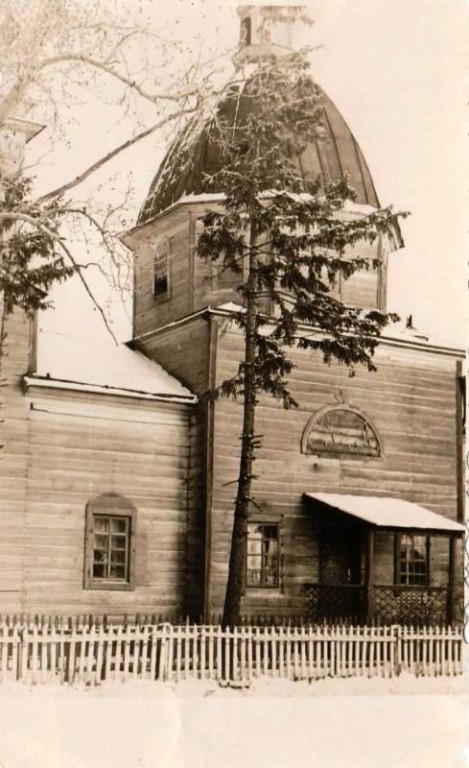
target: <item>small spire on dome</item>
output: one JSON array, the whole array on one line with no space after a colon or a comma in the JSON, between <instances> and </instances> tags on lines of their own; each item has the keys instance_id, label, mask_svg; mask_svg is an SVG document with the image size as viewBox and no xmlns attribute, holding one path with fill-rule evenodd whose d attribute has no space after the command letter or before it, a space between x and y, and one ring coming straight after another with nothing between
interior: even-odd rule
<instances>
[{"instance_id":1,"label":"small spire on dome","mask_svg":"<svg viewBox=\"0 0 469 768\"><path fill-rule=\"evenodd\" d=\"M240 41L238 50L234 57L235 66L257 61L262 58L273 57L287 55L306 47L310 44L310 28L313 22L309 16L307 6L294 1L282 0L269 0L271 1L239 6L238 13L240 20Z\"/></svg>"}]
</instances>

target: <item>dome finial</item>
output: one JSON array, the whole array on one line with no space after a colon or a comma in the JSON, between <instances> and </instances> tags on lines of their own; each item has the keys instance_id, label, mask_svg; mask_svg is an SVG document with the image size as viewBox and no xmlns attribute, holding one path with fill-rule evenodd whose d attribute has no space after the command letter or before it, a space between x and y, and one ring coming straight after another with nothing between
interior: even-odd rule
<instances>
[{"instance_id":1,"label":"dome finial","mask_svg":"<svg viewBox=\"0 0 469 768\"><path fill-rule=\"evenodd\" d=\"M302 49L310 44L310 27L313 23L308 14L307 6L294 1L282 0L269 0L271 1L239 6L238 12L241 21L240 28L240 41L238 50L234 58L235 66L265 58L285 55Z\"/></svg>"}]
</instances>

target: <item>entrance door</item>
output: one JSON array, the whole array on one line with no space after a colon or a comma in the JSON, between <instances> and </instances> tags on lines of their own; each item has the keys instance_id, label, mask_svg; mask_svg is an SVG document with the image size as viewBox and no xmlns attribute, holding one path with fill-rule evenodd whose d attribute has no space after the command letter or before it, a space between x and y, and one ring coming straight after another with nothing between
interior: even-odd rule
<instances>
[{"instance_id":1,"label":"entrance door","mask_svg":"<svg viewBox=\"0 0 469 768\"><path fill-rule=\"evenodd\" d=\"M319 565L320 575L320 583L339 586L354 585L360 584L360 558L361 542L360 531L357 526L332 525L329 524L322 526L320 542L320 561Z\"/></svg>"},{"instance_id":2,"label":"entrance door","mask_svg":"<svg viewBox=\"0 0 469 768\"><path fill-rule=\"evenodd\" d=\"M319 590L319 618L331 621L362 621L362 606L363 588L360 584L361 580L360 558L361 544L360 529L356 526L349 526L341 524L336 525L328 523L321 526L320 541L319 574L320 585Z\"/></svg>"}]
</instances>

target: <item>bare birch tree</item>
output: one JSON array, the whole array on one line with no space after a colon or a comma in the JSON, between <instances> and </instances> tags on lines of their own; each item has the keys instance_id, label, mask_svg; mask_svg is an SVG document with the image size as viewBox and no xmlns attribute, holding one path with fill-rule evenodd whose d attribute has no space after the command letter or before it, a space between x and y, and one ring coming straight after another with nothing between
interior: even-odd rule
<instances>
[{"instance_id":1,"label":"bare birch tree","mask_svg":"<svg viewBox=\"0 0 469 768\"><path fill-rule=\"evenodd\" d=\"M86 277L86 266L78 258L70 232L80 227L99 243L114 264L119 263L123 249L116 235L123 227L110 204L101 209L88 197L81 201L79 191L82 185L134 145L179 123L210 98L216 61L203 60L198 50L188 53L186 43L178 37L177 29L159 28L147 2L114 4L109 0L98 0L92 3L79 0L0 0L0 134L8 130L13 118L21 118L45 124L53 146L67 141L80 105L85 115L90 98L112 107L126 126L122 141L103 149L103 142L97 142L98 155L70 177L36 195L26 169L0 167L0 228L2 235L0 277L0 289L5 294L4 311L9 312L17 305L27 312L47 307L50 288L56 282L77 274L105 320L105 316Z\"/></svg>"},{"instance_id":2,"label":"bare birch tree","mask_svg":"<svg viewBox=\"0 0 469 768\"><path fill-rule=\"evenodd\" d=\"M128 278L131 269L118 234L125 228L126 189L116 196L113 179L118 158L139 143L178 127L180 123L211 97L214 71L220 65L210 50L198 46L197 38L192 36L190 51L178 25L162 25L151 0L0 0L0 219L0 383L2 387L2 359L7 317L16 309L31 314L50 306L50 293L54 285L76 275L110 332L114 335L106 313L94 289L89 269L92 265L120 284L121 271ZM60 168L58 183L49 183L50 174L44 173L41 193L33 180L48 164L58 148L70 145L78 120L87 121L92 100L116 114L119 140L104 142L100 123L96 123L96 153L67 177ZM21 119L43 125L51 153L31 169L11 161L9 141L15 142L15 129L21 129ZM101 205L86 185L106 171L103 183L113 199ZM79 145L74 156L81 156Z\"/></svg>"}]
</instances>

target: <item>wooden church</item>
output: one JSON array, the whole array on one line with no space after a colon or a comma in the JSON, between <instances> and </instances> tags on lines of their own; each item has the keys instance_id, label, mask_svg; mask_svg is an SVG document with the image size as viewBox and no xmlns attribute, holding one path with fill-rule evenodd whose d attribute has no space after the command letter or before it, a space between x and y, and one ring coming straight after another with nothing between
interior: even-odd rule
<instances>
[{"instance_id":1,"label":"wooden church","mask_svg":"<svg viewBox=\"0 0 469 768\"><path fill-rule=\"evenodd\" d=\"M201 215L220 199L204 192L203 178L222 162L208 130L191 133L189 127L172 146L157 173L136 225L124 238L134 257L133 341L117 350L112 361L95 358L90 370L70 374L42 369L35 361L35 326L17 312L6 319L1 374L2 421L0 425L1 613L92 614L120 615L142 613L210 619L221 612L227 575L240 442L241 405L227 398L208 402L199 395L235 373L244 342L232 318L237 309L236 275L223 273L196 257ZM375 353L377 373L358 369L353 379L340 364L325 365L319 353L295 349L290 388L300 407L287 411L267 396L261 397L257 412L257 430L263 437L256 464L255 494L257 505L248 526L248 543L242 613L307 619L420 623L456 622L462 619L463 488L461 374L463 352L433 342L411 327L385 333ZM370 172L355 138L335 105L324 95L325 135L305 150L302 166L305 177L337 180L347 173L358 194L345 215L358 217L380 205ZM240 9L241 39L237 62L261 55L283 55L309 27L300 7L246 6ZM388 260L399 243L383 237L359 250L380 268L359 271L337 288L344 303L385 310ZM28 124L14 123L9 138L30 137L35 130Z\"/></svg>"}]
</instances>

